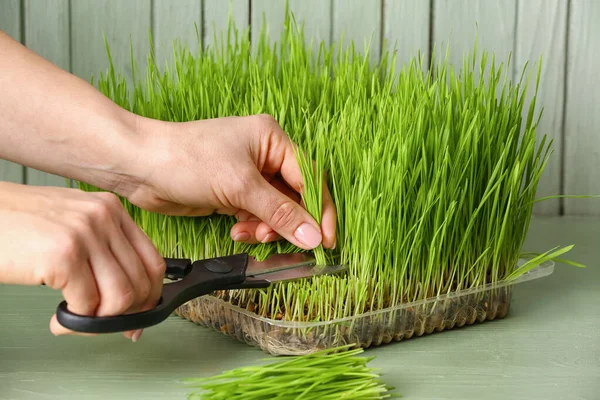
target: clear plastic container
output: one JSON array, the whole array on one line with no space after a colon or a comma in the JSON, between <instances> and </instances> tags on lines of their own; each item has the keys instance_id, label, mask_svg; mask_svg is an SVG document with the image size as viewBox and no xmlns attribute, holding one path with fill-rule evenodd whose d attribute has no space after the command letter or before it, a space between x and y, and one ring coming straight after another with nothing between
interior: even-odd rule
<instances>
[{"instance_id":1,"label":"clear plastic container","mask_svg":"<svg viewBox=\"0 0 600 400\"><path fill-rule=\"evenodd\" d=\"M256 346L273 355L299 355L353 343L358 347L366 348L423 335L505 317L509 313L513 287L516 284L544 277L550 275L554 269L554 263L549 260L512 281L501 281L487 285L454 292L440 296L340 319L318 322L294 322L269 319L210 295L197 298L179 307L176 314L195 323L209 327L251 345ZM519 260L518 266L522 265L526 260Z\"/></svg>"}]
</instances>

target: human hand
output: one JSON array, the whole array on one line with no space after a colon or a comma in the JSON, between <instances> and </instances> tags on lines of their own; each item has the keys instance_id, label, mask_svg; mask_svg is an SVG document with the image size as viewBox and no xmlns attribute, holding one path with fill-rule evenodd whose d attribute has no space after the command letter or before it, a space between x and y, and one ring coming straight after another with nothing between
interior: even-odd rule
<instances>
[{"instance_id":1,"label":"human hand","mask_svg":"<svg viewBox=\"0 0 600 400\"><path fill-rule=\"evenodd\" d=\"M138 164L138 171L142 171L138 188L127 197L131 202L147 210L174 215L189 215L202 216L217 213L237 216L238 222L233 227L230 234L234 240L250 243L267 242L284 238L300 248L311 249L322 243L325 248L335 248L336 211L330 194L325 184L321 227L301 205L303 180L294 152L293 144L274 118L267 115L256 115L244 117L231 117L180 123L171 123L140 118L137 125L146 146Z\"/></svg>"},{"instance_id":2,"label":"human hand","mask_svg":"<svg viewBox=\"0 0 600 400\"><path fill-rule=\"evenodd\" d=\"M160 297L166 264L151 242L128 215L115 195L106 192L98 193L88 193L75 189L29 186L0 182L0 249L0 281L6 283L33 285L44 284L56 290L61 290L71 312L91 316L108 316L147 310L155 306ZM54 315L51 320L50 329L54 335L74 333L61 326ZM124 333L127 338L137 341L140 331Z\"/></svg>"}]
</instances>

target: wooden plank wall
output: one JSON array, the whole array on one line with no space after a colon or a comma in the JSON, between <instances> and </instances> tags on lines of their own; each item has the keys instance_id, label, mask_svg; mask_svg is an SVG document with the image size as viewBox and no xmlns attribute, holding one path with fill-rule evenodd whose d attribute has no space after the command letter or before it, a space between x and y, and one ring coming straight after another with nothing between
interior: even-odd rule
<instances>
[{"instance_id":1,"label":"wooden plank wall","mask_svg":"<svg viewBox=\"0 0 600 400\"><path fill-rule=\"evenodd\" d=\"M571 2L569 13L570 19L568 27L568 53L566 69L566 116L564 134L564 188L567 193L581 193L600 192L600 80L597 67L600 60L600 2L593 0ZM576 215L600 215L600 208L596 202L582 202L574 200L565 200L565 213Z\"/></svg>"},{"instance_id":2,"label":"wooden plank wall","mask_svg":"<svg viewBox=\"0 0 600 400\"><path fill-rule=\"evenodd\" d=\"M345 45L352 39L361 50L365 40L370 43L370 58L375 63L384 50L394 50L398 58L397 69L420 51L426 64L430 61L432 45L436 45L436 58L444 52L446 43L452 47L451 60L460 67L463 51L471 51L477 34L479 47L495 53L497 59L505 60L512 53L511 74L516 79L527 61L535 71L539 57L543 56L543 73L540 85L539 104L545 108L540 130L553 140L554 153L539 186L538 196L566 193L573 194L600 194L600 114L597 110L600 103L600 82L594 71L600 57L600 3L595 0L289 0L289 5L298 20L304 21L307 36L330 43L344 38ZM270 37L277 40L283 25L285 0L127 0L0 0L0 28L63 68L85 79L106 69L108 65L102 35L110 42L116 64L130 81L131 73L129 62L130 43L134 43L133 54L139 68L144 68L149 48L148 32L152 32L157 57L165 61L171 57L171 43L175 38L195 47L199 36L204 48L213 41L213 28L223 31L230 13L239 28L251 27L251 40L256 41L264 15ZM550 200L536 205L535 213L547 215L600 215L600 200ZM0 179L43 185L64 185L64 179L0 160Z\"/></svg>"},{"instance_id":3,"label":"wooden plank wall","mask_svg":"<svg viewBox=\"0 0 600 400\"><path fill-rule=\"evenodd\" d=\"M21 4L20 0L1 0L0 7L0 28L15 39L21 41L23 36L22 33ZM19 183L24 181L25 177L24 178L25 169L17 164L2 160L0 160L0 180L9 181Z\"/></svg>"}]
</instances>

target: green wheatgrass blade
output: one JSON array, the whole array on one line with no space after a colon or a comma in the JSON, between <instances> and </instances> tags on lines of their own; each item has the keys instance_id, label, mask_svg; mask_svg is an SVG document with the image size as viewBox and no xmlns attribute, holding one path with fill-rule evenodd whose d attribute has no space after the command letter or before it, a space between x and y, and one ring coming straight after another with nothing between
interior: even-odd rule
<instances>
[{"instance_id":1,"label":"green wheatgrass blade","mask_svg":"<svg viewBox=\"0 0 600 400\"><path fill-rule=\"evenodd\" d=\"M286 358L269 364L237 368L212 377L187 379L183 382L196 390L189 394L188 399L199 398L208 400L227 399L243 399L247 400L271 398L304 399L383 399L400 396L389 392L395 388L386 385L381 378L378 370L366 366L374 357L357 357L364 349L350 349L355 345L351 344L307 355Z\"/></svg>"},{"instance_id":2,"label":"green wheatgrass blade","mask_svg":"<svg viewBox=\"0 0 600 400\"><path fill-rule=\"evenodd\" d=\"M538 129L541 113L536 113L541 64L534 73L525 66L518 81L511 81L510 55L505 64L475 45L463 59L460 70L449 64L450 49L426 66L420 54L396 70L395 51L384 51L378 63L370 63L366 52L359 52L352 42L347 46L312 42L305 37L303 28L287 12L284 27L277 44L270 41L263 21L256 43L250 44L249 30L239 31L231 20L226 33L214 36L213 46L185 46L175 43L172 63L157 60L151 49L145 72L131 63L135 74L132 88L113 65L109 42L105 42L110 67L95 80L99 90L118 104L142 116L171 121L185 121L233 115L272 114L298 146L297 158L304 181L302 198L310 215L321 222L324 186L330 190L337 209L337 246L334 251L320 247L315 250L318 264L329 263L335 255L350 268L341 276L321 276L298 282L279 283L262 290L235 290L217 293L220 298L266 317L290 321L322 321L341 318L406 302L517 277L549 259L582 266L558 257L572 247L560 247L536 256L521 268L516 269L535 202L558 197L594 197L561 195L536 199L536 188L552 153L551 142ZM174 217L147 213L123 199L126 210L166 257L206 258L246 251L261 261L272 254L304 251L286 242L252 245L231 242L229 233L235 218L220 215L198 218ZM81 190L96 191L94 187L78 181Z\"/></svg>"}]
</instances>

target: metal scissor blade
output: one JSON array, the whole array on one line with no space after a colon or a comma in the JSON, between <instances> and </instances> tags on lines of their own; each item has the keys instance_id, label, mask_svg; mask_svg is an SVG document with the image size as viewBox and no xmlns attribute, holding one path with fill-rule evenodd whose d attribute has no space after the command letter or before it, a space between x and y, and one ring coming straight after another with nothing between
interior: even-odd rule
<instances>
[{"instance_id":1,"label":"metal scissor blade","mask_svg":"<svg viewBox=\"0 0 600 400\"><path fill-rule=\"evenodd\" d=\"M248 257L248 264L246 270L246 277L257 277L279 271L296 268L304 266L311 266L317 264L314 255L310 253L293 253L291 254L276 254L272 255L263 261L257 261L252 257Z\"/></svg>"},{"instance_id":2,"label":"metal scissor blade","mask_svg":"<svg viewBox=\"0 0 600 400\"><path fill-rule=\"evenodd\" d=\"M246 282L251 282L255 280L263 280L271 283L276 282L288 281L306 278L321 275L337 274L347 270L347 265L300 265L263 274L255 276L246 277Z\"/></svg>"}]
</instances>

